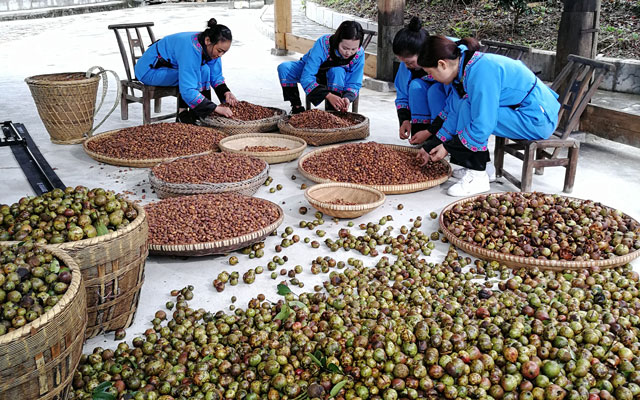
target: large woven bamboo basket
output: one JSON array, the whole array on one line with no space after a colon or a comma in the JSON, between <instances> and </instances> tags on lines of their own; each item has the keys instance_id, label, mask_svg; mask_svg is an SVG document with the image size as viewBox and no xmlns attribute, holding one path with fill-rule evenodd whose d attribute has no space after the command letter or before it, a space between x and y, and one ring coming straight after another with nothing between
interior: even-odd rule
<instances>
[{"instance_id":1,"label":"large woven bamboo basket","mask_svg":"<svg viewBox=\"0 0 640 400\"><path fill-rule=\"evenodd\" d=\"M272 206L277 207L279 215L276 221L269 225L261 229L237 237L208 242L181 245L165 244L149 244L149 250L150 254L157 255L189 256L204 256L208 255L225 254L243 248L260 241L268 236L282 224L284 217L284 213L281 207L273 203Z\"/></svg>"},{"instance_id":2,"label":"large woven bamboo basket","mask_svg":"<svg viewBox=\"0 0 640 400\"><path fill-rule=\"evenodd\" d=\"M270 164L274 164L291 161L296 159L303 153L307 146L307 142L298 137L275 133L246 133L232 136L222 139L219 144L221 151L241 154L255 157L263 160ZM288 148L290 150L271 151L263 152L249 151L244 149L252 146L275 146Z\"/></svg>"},{"instance_id":3,"label":"large woven bamboo basket","mask_svg":"<svg viewBox=\"0 0 640 400\"><path fill-rule=\"evenodd\" d=\"M57 248L44 247L71 269L72 280L66 292L54 307L32 322L16 330L0 336L0 399L7 400L30 399L66 399L71 387L74 372L81 358L84 339L84 333L87 322L85 288L78 265L69 255Z\"/></svg>"},{"instance_id":4,"label":"large woven bamboo basket","mask_svg":"<svg viewBox=\"0 0 640 400\"><path fill-rule=\"evenodd\" d=\"M277 130L279 121L286 116L286 111L278 108L270 107L266 107L274 111L274 116L262 119L250 121L241 121L223 117L213 114L201 120L202 125L212 127L231 135L246 133L261 132L272 132Z\"/></svg>"},{"instance_id":5,"label":"large woven bamboo basket","mask_svg":"<svg viewBox=\"0 0 640 400\"><path fill-rule=\"evenodd\" d=\"M132 159L116 158L107 156L93 151L88 148L88 144L92 141L98 138L104 138L106 134L108 136L116 134L119 130L111 130L96 135L83 141L83 147L86 153L92 158L97 161L112 165L139 168L146 168L155 166L163 162L174 160L176 157L145 159ZM218 150L214 150L207 152L195 153L190 155L199 155L208 154Z\"/></svg>"},{"instance_id":6,"label":"large woven bamboo basket","mask_svg":"<svg viewBox=\"0 0 640 400\"><path fill-rule=\"evenodd\" d=\"M150 170L149 175L150 184L155 191L157 196L162 199L169 197L210 193L217 193L234 192L248 196L252 196L267 179L269 171L269 165L265 161L264 168L258 175L242 181L234 182L208 183L193 184L191 183L175 183L164 181L156 176L153 169ZM178 159L188 158L196 156L179 157Z\"/></svg>"},{"instance_id":7,"label":"large woven bamboo basket","mask_svg":"<svg viewBox=\"0 0 640 400\"><path fill-rule=\"evenodd\" d=\"M627 264L639 256L640 256L640 250L634 251L623 256L617 256L609 259L578 261L564 260L556 260L538 259L530 257L516 256L510 254L506 254L493 250L489 250L479 246L460 239L447 229L444 222L444 216L445 212L450 210L457 205L474 200L484 195L475 195L451 203L444 208L441 213L439 219L440 227L450 243L471 255L486 260L497 261L511 268L531 268L535 267L541 270L549 270L558 271L587 269L595 267L602 268L612 268ZM568 199L575 199L569 196Z\"/></svg>"},{"instance_id":8,"label":"large woven bamboo basket","mask_svg":"<svg viewBox=\"0 0 640 400\"><path fill-rule=\"evenodd\" d=\"M84 134L92 129L97 93L100 77L96 75L87 78L83 72L72 72L40 75L29 77L25 79L29 87L40 117L50 135L52 142L58 144L73 144L82 142Z\"/></svg>"},{"instance_id":9,"label":"large woven bamboo basket","mask_svg":"<svg viewBox=\"0 0 640 400\"><path fill-rule=\"evenodd\" d=\"M357 218L375 209L384 203L385 199L385 194L375 189L366 186L347 183L326 183L313 186L305 190L305 197L313 207L327 215L340 218ZM353 204L335 204L335 200L342 200Z\"/></svg>"},{"instance_id":10,"label":"large woven bamboo basket","mask_svg":"<svg viewBox=\"0 0 640 400\"><path fill-rule=\"evenodd\" d=\"M425 190L440 185L448 180L452 173L451 166L444 160L439 161L446 164L448 168L448 173L437 179L427 180L420 182L408 184L389 185L367 184L361 184L378 190L385 194L405 194ZM334 181L316 175L304 169L304 161L315 155L335 148L341 145L336 145L315 150L306 154L298 160L298 170L308 179L317 183L326 183ZM412 153L417 153L419 149L407 146L393 145L384 145L395 150Z\"/></svg>"},{"instance_id":11,"label":"large woven bamboo basket","mask_svg":"<svg viewBox=\"0 0 640 400\"><path fill-rule=\"evenodd\" d=\"M336 116L354 121L354 125L342 128L326 129L317 129L297 128L292 126L289 122L290 116L284 118L278 122L278 127L281 133L288 135L299 137L305 140L308 144L316 146L331 144L347 141L363 139L369 136L369 119L363 115L355 113L341 112L333 112Z\"/></svg>"}]
</instances>

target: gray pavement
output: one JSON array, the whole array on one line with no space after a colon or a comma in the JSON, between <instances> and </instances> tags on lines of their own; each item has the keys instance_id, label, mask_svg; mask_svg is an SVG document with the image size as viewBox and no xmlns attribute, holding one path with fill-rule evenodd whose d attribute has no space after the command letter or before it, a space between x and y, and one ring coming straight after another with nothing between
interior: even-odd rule
<instances>
[{"instance_id":1,"label":"gray pavement","mask_svg":"<svg viewBox=\"0 0 640 400\"><path fill-rule=\"evenodd\" d=\"M270 54L273 42L262 34L261 10L231 10L207 4L197 5L180 3L46 19L3 22L0 26L0 52L7 61L0 66L0 119L24 123L47 159L67 185L101 186L121 192L132 192L131 198L145 202L155 199L148 184L148 170L126 168L99 164L87 156L80 145L52 145L37 112L24 78L31 75L59 72L83 71L96 64L125 75L113 33L106 29L108 24L154 20L158 38L177 31L201 30L212 15L232 29L235 40L230 52L223 58L223 70L229 86L238 98L262 105L289 108L282 100L276 72L277 65L282 61L298 59L300 55L277 57ZM221 270L244 272L258 265L265 265L274 254L274 247L280 240L275 236L266 241L265 258L251 260L239 254L240 264L230 266L227 257L209 257L186 259L163 257L149 257L146 267L146 278L135 323L128 331L127 341L149 328L153 315L169 298L169 290L191 284L195 286L194 306L212 310L227 309L231 296L238 296L237 305L242 306L260 291L275 300L275 282L267 274L259 275L251 287L241 283L218 294L210 284ZM592 199L622 210L640 220L640 178L640 149L594 138L582 145L574 196ZM410 218L440 210L454 199L445 194L451 182L438 187L409 195L389 196L383 206L354 222L378 221L381 216L393 214L395 228L408 223ZM299 187L301 183L311 184L297 172L295 162L271 166L273 185L282 184L284 189L272 194L263 186L255 195L279 203L286 213L283 227L292 225L301 237L314 237L314 233L296 228L302 218L297 211L300 206L308 206ZM371 119L371 140L399 144L393 93L379 93L363 88L359 111ZM31 191L9 150L0 147L0 203L13 203ZM289 257L288 268L300 263L306 269L300 280L305 282L305 290L321 282L324 276L308 273L311 259L327 253L324 246L314 250L301 242L281 252ZM542 176L534 176L533 187L540 192L559 193L562 187L563 169L551 168ZM132 104L129 121L122 121L117 110L99 130L104 131L141 124L141 107ZM84 350L90 351L94 346L116 347L112 333L89 340ZM329 218L323 228L332 239L346 222L332 223ZM447 245L439 243L429 260L437 263L446 252ZM493 183L491 191L506 191L515 189L510 183ZM438 223L427 218L422 228L427 232L435 231ZM357 254L339 252L331 255L343 261ZM508 159L507 169L518 169L515 160ZM166 112L176 105L167 100L163 106ZM405 205L402 211L396 210L399 203ZM367 265L374 265L374 261L366 259ZM112 87L108 95L115 95Z\"/></svg>"}]
</instances>

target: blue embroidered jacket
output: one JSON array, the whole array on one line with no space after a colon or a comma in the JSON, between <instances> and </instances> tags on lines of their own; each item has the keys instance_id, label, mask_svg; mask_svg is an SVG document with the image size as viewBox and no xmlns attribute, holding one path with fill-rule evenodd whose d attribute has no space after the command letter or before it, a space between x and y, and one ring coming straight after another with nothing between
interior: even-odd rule
<instances>
[{"instance_id":1,"label":"blue embroidered jacket","mask_svg":"<svg viewBox=\"0 0 640 400\"><path fill-rule=\"evenodd\" d=\"M435 82L428 74L421 69L413 71L407 68L404 63L400 63L394 82L394 87L395 85L397 95L396 96L395 103L397 110L400 123L411 119L409 100L409 84L415 79L422 79L429 82Z\"/></svg>"}]
</instances>

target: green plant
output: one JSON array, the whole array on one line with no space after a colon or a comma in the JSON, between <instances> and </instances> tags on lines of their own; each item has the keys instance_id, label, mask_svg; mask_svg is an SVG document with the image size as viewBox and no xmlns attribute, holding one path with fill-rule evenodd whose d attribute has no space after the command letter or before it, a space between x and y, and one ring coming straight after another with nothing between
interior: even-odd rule
<instances>
[{"instance_id":1,"label":"green plant","mask_svg":"<svg viewBox=\"0 0 640 400\"><path fill-rule=\"evenodd\" d=\"M526 0L496 0L497 5L503 9L513 14L512 32L515 31L518 25L519 18L529 10L528 1Z\"/></svg>"},{"instance_id":2,"label":"green plant","mask_svg":"<svg viewBox=\"0 0 640 400\"><path fill-rule=\"evenodd\" d=\"M112 382L102 382L93 390L92 395L92 400L115 400L116 396L109 390L112 386Z\"/></svg>"},{"instance_id":3,"label":"green plant","mask_svg":"<svg viewBox=\"0 0 640 400\"><path fill-rule=\"evenodd\" d=\"M462 38L472 36L472 30L468 23L461 21L462 22L458 22L453 26L451 27L453 35L454 36L460 38Z\"/></svg>"}]
</instances>

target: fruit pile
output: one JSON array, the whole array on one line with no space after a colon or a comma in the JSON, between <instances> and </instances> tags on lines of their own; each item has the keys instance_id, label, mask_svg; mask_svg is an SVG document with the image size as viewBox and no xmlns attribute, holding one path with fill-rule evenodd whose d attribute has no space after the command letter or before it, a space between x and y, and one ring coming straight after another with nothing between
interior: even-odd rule
<instances>
[{"instance_id":1,"label":"fruit pile","mask_svg":"<svg viewBox=\"0 0 640 400\"><path fill-rule=\"evenodd\" d=\"M342 118L334 114L324 111L316 109L312 109L292 116L289 120L290 125L296 128L315 129L331 129L347 127L356 124L352 119Z\"/></svg>"}]
</instances>

